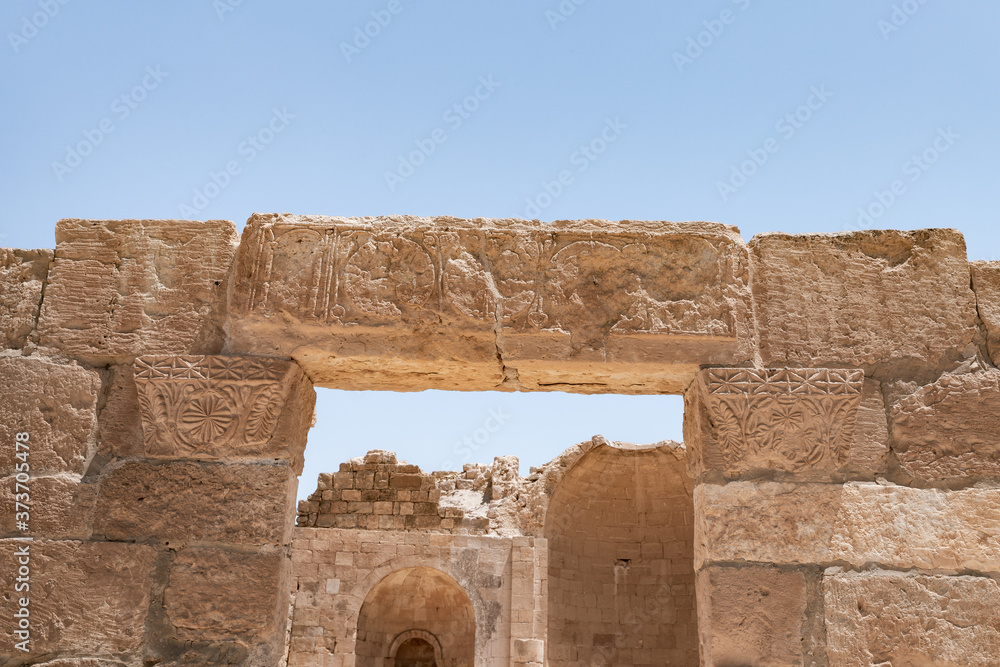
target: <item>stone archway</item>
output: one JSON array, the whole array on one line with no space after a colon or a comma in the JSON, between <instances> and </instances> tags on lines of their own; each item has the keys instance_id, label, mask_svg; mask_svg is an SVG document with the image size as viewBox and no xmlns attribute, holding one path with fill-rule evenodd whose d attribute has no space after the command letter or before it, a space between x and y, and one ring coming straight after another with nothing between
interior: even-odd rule
<instances>
[{"instance_id":1,"label":"stone archway","mask_svg":"<svg viewBox=\"0 0 1000 667\"><path fill-rule=\"evenodd\" d=\"M435 667L473 667L475 651L475 615L471 600L459 583L445 573L433 568L418 566L394 571L380 580L368 593L359 613L355 654L357 667L378 667L399 664L424 666L432 663L412 662L422 658L419 643L429 644ZM410 654L406 662L396 661L404 646Z\"/></svg>"},{"instance_id":2,"label":"stone archway","mask_svg":"<svg viewBox=\"0 0 1000 667\"><path fill-rule=\"evenodd\" d=\"M600 444L583 455L562 477L549 503L544 532L549 544L548 663L554 667L585 665L668 664L686 665L699 663L693 556L693 513L692 482L687 474L683 446L674 443L646 446Z\"/></svg>"},{"instance_id":3,"label":"stone archway","mask_svg":"<svg viewBox=\"0 0 1000 667\"><path fill-rule=\"evenodd\" d=\"M438 638L429 632L422 630L409 630L398 635L391 645L389 652L390 664L394 667L438 667L444 662L443 653Z\"/></svg>"}]
</instances>

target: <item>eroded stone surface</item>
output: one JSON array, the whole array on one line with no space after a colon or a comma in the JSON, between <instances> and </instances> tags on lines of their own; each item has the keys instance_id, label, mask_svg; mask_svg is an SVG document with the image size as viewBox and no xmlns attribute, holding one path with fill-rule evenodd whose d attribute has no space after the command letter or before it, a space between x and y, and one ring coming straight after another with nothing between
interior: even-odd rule
<instances>
[{"instance_id":1,"label":"eroded stone surface","mask_svg":"<svg viewBox=\"0 0 1000 667\"><path fill-rule=\"evenodd\" d=\"M55 539L59 538L88 539L91 533L91 524L96 492L96 485L81 483L78 475L62 474L57 476L31 477L28 483L21 486L20 491L27 489L29 500L29 530L25 531L18 528L15 510L16 495L19 491L15 477L0 479L0 507L9 508L7 512L0 514L0 535L6 537L27 535Z\"/></svg>"},{"instance_id":2,"label":"eroded stone surface","mask_svg":"<svg viewBox=\"0 0 1000 667\"><path fill-rule=\"evenodd\" d=\"M235 252L235 226L229 221L141 220L70 220L60 220L56 227L56 252L48 277L39 322L40 346L94 363L127 363L140 354L181 354L218 352L223 345L222 318L226 280Z\"/></svg>"},{"instance_id":3,"label":"eroded stone surface","mask_svg":"<svg viewBox=\"0 0 1000 667\"><path fill-rule=\"evenodd\" d=\"M135 361L135 381L138 404L143 423L144 449L147 456L194 459L239 459L246 458L290 460L297 471L301 470L306 434L312 423L314 396L311 385L295 363L281 360L241 357L213 356L169 356L165 357L141 357Z\"/></svg>"},{"instance_id":4,"label":"eroded stone surface","mask_svg":"<svg viewBox=\"0 0 1000 667\"><path fill-rule=\"evenodd\" d=\"M744 561L789 564L831 564L845 561L858 567L873 563L896 567L1000 572L1000 489L968 489L953 491L853 482L845 485L736 482L722 486L702 484L695 489L696 564L724 561Z\"/></svg>"},{"instance_id":5,"label":"eroded stone surface","mask_svg":"<svg viewBox=\"0 0 1000 667\"><path fill-rule=\"evenodd\" d=\"M44 282L54 253L50 250L27 250L0 248L0 349L20 349L24 347L37 322Z\"/></svg>"},{"instance_id":6,"label":"eroded stone surface","mask_svg":"<svg viewBox=\"0 0 1000 667\"><path fill-rule=\"evenodd\" d=\"M31 653L16 652L19 659L35 656L70 655L121 657L139 650L150 599L154 550L144 545L116 543L58 542L39 540L30 543L14 540L0 540L0 583L5 596L16 596L14 579L17 572L15 554L26 546L30 549L30 583ZM0 663L3 656L12 657L11 642L14 627L13 606L5 602L6 613L0 615L0 633L6 639L0 650Z\"/></svg>"},{"instance_id":7,"label":"eroded stone surface","mask_svg":"<svg viewBox=\"0 0 1000 667\"><path fill-rule=\"evenodd\" d=\"M412 388L491 389L505 383L515 388L637 392L682 390L700 364L742 361L752 357L747 250L733 227L709 223L573 221L546 225L536 221L438 218L331 218L256 214L245 229L237 263L231 317L231 352L293 356L318 385L338 386L349 380L355 388Z\"/></svg>"},{"instance_id":8,"label":"eroded stone surface","mask_svg":"<svg viewBox=\"0 0 1000 667\"><path fill-rule=\"evenodd\" d=\"M915 477L926 480L938 480L966 477L1000 477L1000 370L956 375L946 375L897 402L892 409L893 449L903 469Z\"/></svg>"},{"instance_id":9,"label":"eroded stone surface","mask_svg":"<svg viewBox=\"0 0 1000 667\"><path fill-rule=\"evenodd\" d=\"M975 261L970 263L972 275L972 285L976 296L978 313L986 329L988 350L994 364L1000 366L1000 261Z\"/></svg>"},{"instance_id":10,"label":"eroded stone surface","mask_svg":"<svg viewBox=\"0 0 1000 667\"><path fill-rule=\"evenodd\" d=\"M802 572L763 566L751 566L739 568L711 566L699 572L697 583L699 591L699 629L701 637L701 656L706 667L752 664L773 667L800 667L803 663L806 603L806 582Z\"/></svg>"},{"instance_id":11,"label":"eroded stone surface","mask_svg":"<svg viewBox=\"0 0 1000 667\"><path fill-rule=\"evenodd\" d=\"M884 468L888 445L885 415L879 383L864 378L861 370L809 369L774 369L764 370L719 368L702 371L687 393L685 416L685 439L691 454L688 459L694 476L710 470L719 470L729 476L765 471L793 472L796 479L813 479L827 477L834 473L874 474Z\"/></svg>"},{"instance_id":12,"label":"eroded stone surface","mask_svg":"<svg viewBox=\"0 0 1000 667\"><path fill-rule=\"evenodd\" d=\"M197 463L184 461L157 463L128 461L114 467L103 475L99 488L95 517L94 534L111 540L168 541L173 544L199 541L247 544L283 544L289 542L296 478L288 466Z\"/></svg>"},{"instance_id":13,"label":"eroded stone surface","mask_svg":"<svg viewBox=\"0 0 1000 667\"><path fill-rule=\"evenodd\" d=\"M95 446L96 410L100 385L99 375L74 364L57 364L34 357L1 357L0 362L0 443L0 478L16 473L15 465L28 462L30 474L42 474L66 472L83 473L85 464ZM15 448L15 436L21 432L29 434L27 450ZM27 461L16 456L18 451L28 451Z\"/></svg>"},{"instance_id":14,"label":"eroded stone surface","mask_svg":"<svg viewBox=\"0 0 1000 667\"><path fill-rule=\"evenodd\" d=\"M923 667L995 667L1000 651L1000 584L989 578L966 576L950 577L886 571L848 572L830 569L824 579L828 655L831 667L881 667L891 665Z\"/></svg>"},{"instance_id":15,"label":"eroded stone surface","mask_svg":"<svg viewBox=\"0 0 1000 667\"><path fill-rule=\"evenodd\" d=\"M763 363L770 366L866 367L878 370L881 378L903 378L933 375L958 359L975 335L975 307L964 240L955 229L907 231L865 231L849 233L796 235L772 233L756 236L749 244L754 261L754 290Z\"/></svg>"},{"instance_id":16,"label":"eroded stone surface","mask_svg":"<svg viewBox=\"0 0 1000 667\"><path fill-rule=\"evenodd\" d=\"M251 646L259 642L275 642L281 633L287 609L278 609L279 593L287 587L288 571L286 557L282 552L246 553L210 548L186 548L179 551L173 562L164 596L165 611L179 638L185 641L238 639Z\"/></svg>"}]
</instances>

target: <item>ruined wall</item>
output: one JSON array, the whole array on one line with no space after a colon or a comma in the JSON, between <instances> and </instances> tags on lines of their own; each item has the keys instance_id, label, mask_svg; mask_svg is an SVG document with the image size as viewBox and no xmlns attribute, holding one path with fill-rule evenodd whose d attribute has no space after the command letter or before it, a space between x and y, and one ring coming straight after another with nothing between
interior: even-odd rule
<instances>
[{"instance_id":1,"label":"ruined wall","mask_svg":"<svg viewBox=\"0 0 1000 667\"><path fill-rule=\"evenodd\" d=\"M0 338L4 351L0 359L0 531L0 637L0 663L7 665L45 664L54 667L117 667L137 665L276 664L282 654L291 570L290 543L296 484L314 399L311 385L293 361L216 355L223 348L226 287L236 249L235 227L229 222L65 220L56 227L56 251L4 251L0 256ZM15 611L20 594L30 599L30 634L26 652L14 647ZM28 493L27 527L15 523L15 493ZM16 594L14 579L26 559L30 590ZM17 433L28 433L26 449L14 447ZM27 483L17 488L16 471L27 471Z\"/></svg>"},{"instance_id":2,"label":"ruined wall","mask_svg":"<svg viewBox=\"0 0 1000 667\"><path fill-rule=\"evenodd\" d=\"M735 228L711 223L479 220L400 218L360 219L254 215L238 243L231 222L61 220L55 250L0 250L0 496L6 509L0 519L0 636L14 637L16 555L30 535L32 635L28 654L0 645L0 663L56 667L168 665L279 665L286 651L301 664L353 664L361 607L380 581L405 568L429 568L458 582L475 615L475 659L483 664L538 664L563 660L553 573L575 552L562 535L546 535L549 513L574 484L575 468L606 441L585 442L524 477L505 459L452 474L418 473L400 462L357 460L325 480L296 516L293 500L314 398L312 384L347 389L483 389L685 394L685 433L700 660L704 665L994 665L1000 652L998 408L1000 393L1000 262L967 262L963 237L952 229L759 236L745 244ZM16 516L19 433L29 433L31 509L27 530ZM684 622L686 585L654 625ZM612 613L608 634L634 652L636 639ZM625 520L644 515L638 505L627 506ZM685 544L681 533L659 544Z\"/></svg>"}]
</instances>

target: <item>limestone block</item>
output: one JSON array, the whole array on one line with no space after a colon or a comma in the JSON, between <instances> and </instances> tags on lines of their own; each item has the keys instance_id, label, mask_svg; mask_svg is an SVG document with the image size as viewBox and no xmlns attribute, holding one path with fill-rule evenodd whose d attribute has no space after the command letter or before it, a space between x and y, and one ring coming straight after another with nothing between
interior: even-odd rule
<instances>
[{"instance_id":1,"label":"limestone block","mask_svg":"<svg viewBox=\"0 0 1000 667\"><path fill-rule=\"evenodd\" d=\"M249 645L276 640L281 635L287 610L287 599L289 562L282 552L244 553L213 548L186 548L178 551L170 570L169 581L164 593L165 614L177 632L177 638L184 641L215 640L239 640ZM285 606L279 610L279 598L283 599Z\"/></svg>"},{"instance_id":2,"label":"limestone block","mask_svg":"<svg viewBox=\"0 0 1000 667\"><path fill-rule=\"evenodd\" d=\"M27 250L0 248L0 349L20 349L24 347L37 322L42 295L42 289L53 255L52 250Z\"/></svg>"},{"instance_id":3,"label":"limestone block","mask_svg":"<svg viewBox=\"0 0 1000 667\"><path fill-rule=\"evenodd\" d=\"M888 449L888 436L882 396L878 382L865 379L861 370L807 369L741 369L713 368L701 372L686 394L685 438L692 476L711 470L722 470L728 477L758 471L779 471L794 473L795 479L818 479L837 473L873 473L883 470Z\"/></svg>"},{"instance_id":4,"label":"limestone block","mask_svg":"<svg viewBox=\"0 0 1000 667\"><path fill-rule=\"evenodd\" d=\"M80 483L80 476L65 474L55 476L31 477L27 483L18 488L15 476L0 480L0 507L6 510L0 516L0 536L32 536L53 539L59 538L86 539L90 538L96 492L96 485ZM29 499L28 522L29 530L24 531L17 527L16 493L23 492L26 486Z\"/></svg>"},{"instance_id":5,"label":"limestone block","mask_svg":"<svg viewBox=\"0 0 1000 667\"><path fill-rule=\"evenodd\" d=\"M72 220L60 220L56 227L57 248L47 281L39 321L40 345L95 364L127 363L140 354L182 354L219 352L223 344L222 315L227 277L234 257L236 237L235 226L229 221L143 220Z\"/></svg>"},{"instance_id":6,"label":"limestone block","mask_svg":"<svg viewBox=\"0 0 1000 667\"><path fill-rule=\"evenodd\" d=\"M307 433L312 423L315 394L309 381L294 362L262 358L215 356L170 356L166 357L139 357L135 363L135 381L147 456L198 459L250 458L291 461L296 472L300 472Z\"/></svg>"},{"instance_id":7,"label":"limestone block","mask_svg":"<svg viewBox=\"0 0 1000 667\"><path fill-rule=\"evenodd\" d=\"M794 235L774 232L757 236L748 244L754 261L754 297L756 301L762 359L766 366L790 365L875 368L878 364L890 364L885 372L897 378L931 373L958 359L975 335L975 303L970 284L964 237L951 228L909 231L864 231L851 233Z\"/></svg>"},{"instance_id":8,"label":"limestone block","mask_svg":"<svg viewBox=\"0 0 1000 667\"><path fill-rule=\"evenodd\" d=\"M871 562L892 567L1000 572L1000 489L972 488L954 491L854 482L842 485L759 482L735 482L724 485L699 484L695 493L695 564L735 561L767 562L781 564L831 564L845 562L861 567Z\"/></svg>"},{"instance_id":9,"label":"limestone block","mask_svg":"<svg viewBox=\"0 0 1000 667\"><path fill-rule=\"evenodd\" d=\"M111 540L168 541L172 544L199 541L212 541L242 544L283 544L288 542L294 513L293 507L297 478L287 465L253 465L206 463L179 461L158 463L138 461L128 461L108 468L100 481L95 516L94 534Z\"/></svg>"},{"instance_id":10,"label":"limestone block","mask_svg":"<svg viewBox=\"0 0 1000 667\"><path fill-rule=\"evenodd\" d=\"M903 469L915 477L927 480L938 480L963 477L1000 477L1000 370L956 375L944 375L935 382L898 401L891 410L893 437L893 450Z\"/></svg>"},{"instance_id":11,"label":"limestone block","mask_svg":"<svg viewBox=\"0 0 1000 667\"><path fill-rule=\"evenodd\" d=\"M800 667L803 663L806 606L807 602L805 577L801 571L789 571L767 566L727 567L711 566L699 572L697 577L699 630L702 658L706 667L726 667L732 665L767 665L771 667Z\"/></svg>"},{"instance_id":12,"label":"limestone block","mask_svg":"<svg viewBox=\"0 0 1000 667\"><path fill-rule=\"evenodd\" d=\"M941 576L889 571L845 572L831 567L824 578L827 649L830 667L879 667L889 665L931 667L994 667L1000 654L1000 585L994 579L970 576Z\"/></svg>"},{"instance_id":13,"label":"limestone block","mask_svg":"<svg viewBox=\"0 0 1000 667\"><path fill-rule=\"evenodd\" d=\"M74 364L57 364L34 357L0 357L0 444L0 478L16 473L16 465L27 463L30 475L66 472L83 473L86 462L95 445L96 429L96 409L100 387L99 375ZM29 433L28 450L14 447L16 433ZM17 457L18 451L28 451L27 459Z\"/></svg>"},{"instance_id":14,"label":"limestone block","mask_svg":"<svg viewBox=\"0 0 1000 667\"><path fill-rule=\"evenodd\" d=\"M986 329L988 350L994 364L1000 366L1000 261L976 261L970 263L972 274L972 284L976 297L978 314Z\"/></svg>"},{"instance_id":15,"label":"limestone block","mask_svg":"<svg viewBox=\"0 0 1000 667\"><path fill-rule=\"evenodd\" d=\"M547 225L536 221L439 218L334 218L255 214L247 224L238 253L230 315L230 352L293 357L317 385L366 389L492 389L503 383L523 388L622 392L681 391L701 364L734 363L752 357L747 250L734 227L707 223L565 221Z\"/></svg>"},{"instance_id":16,"label":"limestone block","mask_svg":"<svg viewBox=\"0 0 1000 667\"><path fill-rule=\"evenodd\" d=\"M0 584L5 595L16 600L15 583L20 561L19 550L28 549L30 589L25 593L30 600L31 638L29 654L16 651L12 648L14 626L13 605L5 603L6 612L0 616L0 633L6 639L0 649L0 663L6 664L3 656L16 654L19 659L65 654L98 657L118 657L139 650L150 601L150 591L155 553L151 547L136 544L108 543L0 540Z\"/></svg>"}]
</instances>

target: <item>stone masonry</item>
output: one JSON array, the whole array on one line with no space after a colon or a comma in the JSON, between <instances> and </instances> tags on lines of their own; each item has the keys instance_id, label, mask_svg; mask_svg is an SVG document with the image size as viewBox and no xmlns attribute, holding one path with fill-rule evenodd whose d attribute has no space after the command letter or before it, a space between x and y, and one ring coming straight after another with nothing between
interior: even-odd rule
<instances>
[{"instance_id":1,"label":"stone masonry","mask_svg":"<svg viewBox=\"0 0 1000 667\"><path fill-rule=\"evenodd\" d=\"M0 663L12 667L346 666L614 665L736 667L997 667L1000 650L1000 262L968 262L961 233L947 229L758 236L746 243L734 227L704 222L472 220L412 217L352 218L257 214L239 236L230 221L64 220L57 223L55 250L0 250ZM308 500L294 504L317 386L344 389L553 391L685 395L684 443L629 444L593 437L523 475L514 456L440 473L398 461L389 442L322 475Z\"/></svg>"}]
</instances>

